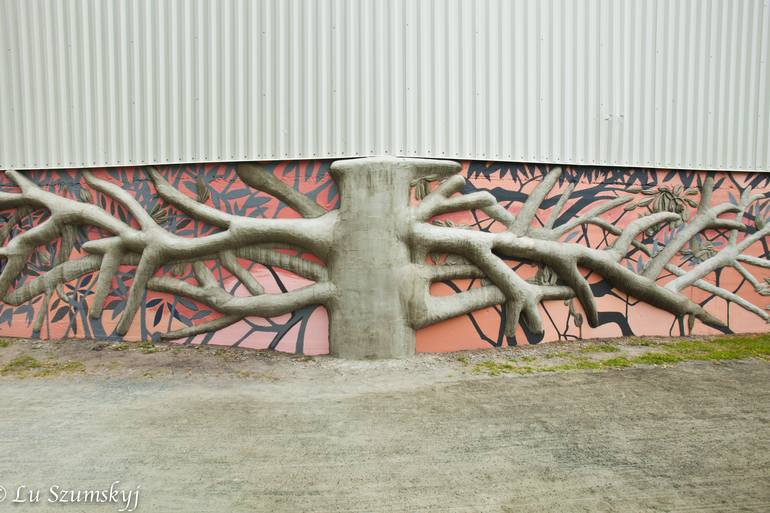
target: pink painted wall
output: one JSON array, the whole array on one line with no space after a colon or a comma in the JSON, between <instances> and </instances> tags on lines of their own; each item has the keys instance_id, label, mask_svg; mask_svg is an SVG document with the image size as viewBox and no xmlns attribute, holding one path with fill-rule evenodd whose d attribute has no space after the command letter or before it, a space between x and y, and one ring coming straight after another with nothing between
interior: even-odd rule
<instances>
[{"instance_id":1,"label":"pink painted wall","mask_svg":"<svg viewBox=\"0 0 770 513\"><path fill-rule=\"evenodd\" d=\"M588 275L600 310L600 327L591 328L581 321L581 306L560 301L545 302L541 305L547 333L537 338L519 328L515 338L506 338L501 331L502 313L500 307L490 308L419 330L417 351L449 351L545 341L629 335L678 335L688 332L687 321L611 289L601 277ZM705 172L606 168L568 168L544 202L536 221L543 224L570 181L577 185L555 223L556 227L616 196L631 193L637 196L632 202L601 214L603 219L620 228L650 209L680 211L685 224L694 214ZM97 338L110 336L124 306L135 268L122 266L100 319L88 317L97 273L86 274L53 292L39 332L32 327L44 303L43 295L19 306L0 305L0 336L55 338ZM214 333L195 336L178 342L226 345L312 354L328 353L328 320L324 307L308 307L273 319L249 318ZM295 217L299 215L270 196L250 188L240 180L230 164L175 166L160 169L165 178L180 191L210 206L229 213L257 217ZM547 170L546 166L464 161L462 174L469 180L464 193L482 190L491 192L511 213L516 213ZM95 175L127 189L165 228L187 238L216 233L217 228L205 225L159 200L151 180L141 168L96 169ZM221 314L188 299L149 291L140 312L126 339L136 340L214 319ZM335 184L328 173L330 161L302 161L268 165L271 172L327 209L335 208L339 200ZM770 210L766 197L770 192L770 174L715 173L714 203L736 203L747 186L764 196L749 207L741 219L750 234L762 226ZM80 201L93 202L117 218L136 224L124 207L86 185L78 170L29 171L26 175L44 189ZM20 287L64 261L83 256L82 243L106 236L97 228L79 227L52 243L39 247L15 287ZM706 280L764 309L770 302L764 294L769 269L746 264L750 278L730 267L711 274ZM767 323L762 317L692 286L685 293L728 324L731 332L766 331ZM729 229L705 231L672 262L684 271L728 245ZM240 260L269 292L292 290L308 284L307 280L284 270ZM2 245L46 219L46 210L3 210ZM596 226L581 226L564 235L562 240L598 248L607 247L615 238ZM444 216L440 220L476 230L500 231L503 227L487 218L482 212L474 211ZM243 285L214 259L206 263L224 288L235 295L248 295ZM669 226L654 235L638 238L654 253L683 227ZM432 294L442 295L481 285L479 280L457 280L433 285ZM156 275L168 275L194 282L190 264L161 268ZM767 238L760 239L743 253L763 259L770 257ZM648 258L634 249L623 260L629 268L641 270ZM538 268L523 262L509 262L525 278L534 277ZM18 192L18 188L4 174L0 178L0 192ZM715 329L695 322L694 333L717 333ZM660 284L673 278L666 270L659 277ZM317 262L312 255L298 255Z\"/></svg>"}]
</instances>

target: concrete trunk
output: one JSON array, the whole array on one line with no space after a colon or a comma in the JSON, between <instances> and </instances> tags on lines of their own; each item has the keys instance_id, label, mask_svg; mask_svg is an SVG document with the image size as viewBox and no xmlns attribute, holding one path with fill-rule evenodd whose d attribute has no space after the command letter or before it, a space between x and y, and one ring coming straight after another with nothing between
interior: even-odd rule
<instances>
[{"instance_id":1,"label":"concrete trunk","mask_svg":"<svg viewBox=\"0 0 770 513\"><path fill-rule=\"evenodd\" d=\"M330 353L337 356L355 359L404 357L415 353L415 332L408 322L407 308L402 297L402 283L410 263L410 251L406 243L406 233L410 225L410 185L414 170L394 159L366 159L336 162L331 170L340 191L341 204L335 229L334 246L328 265L331 280L340 292L329 305L330 327Z\"/></svg>"}]
</instances>

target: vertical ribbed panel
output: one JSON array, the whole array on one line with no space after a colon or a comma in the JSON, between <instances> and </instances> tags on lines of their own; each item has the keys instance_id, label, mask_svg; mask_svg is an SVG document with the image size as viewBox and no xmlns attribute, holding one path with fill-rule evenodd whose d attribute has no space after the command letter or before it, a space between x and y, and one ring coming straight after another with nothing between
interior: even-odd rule
<instances>
[{"instance_id":1,"label":"vertical ribbed panel","mask_svg":"<svg viewBox=\"0 0 770 513\"><path fill-rule=\"evenodd\" d=\"M279 0L68 0L0 0L0 168L45 168L209 161L339 157L376 154L602 165L741 170L770 170L770 10L767 0Z\"/></svg>"}]
</instances>

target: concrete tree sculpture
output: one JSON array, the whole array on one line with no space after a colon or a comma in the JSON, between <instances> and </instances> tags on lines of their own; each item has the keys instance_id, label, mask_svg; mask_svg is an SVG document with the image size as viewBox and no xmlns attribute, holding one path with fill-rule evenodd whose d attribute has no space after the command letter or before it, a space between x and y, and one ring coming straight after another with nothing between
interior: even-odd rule
<instances>
[{"instance_id":1,"label":"concrete tree sculpture","mask_svg":"<svg viewBox=\"0 0 770 513\"><path fill-rule=\"evenodd\" d=\"M770 225L749 228L742 222L745 210L763 197L745 189L739 201L712 204L713 178L707 178L699 189L688 191L686 200L665 198L665 192L633 191L651 196L635 204L636 194L620 195L558 226L555 221L570 199L574 185L562 193L544 224L534 222L561 175L561 168L552 168L515 213L505 209L489 192L460 193L465 185L458 163L423 159L366 158L338 161L330 169L341 196L340 209L328 211L257 165L240 164L235 167L242 182L275 197L303 216L296 219L262 219L222 212L177 190L154 168L147 170L160 199L219 232L196 238L182 237L162 227L154 212L149 212L129 192L86 171L81 174L89 189L123 205L135 222L123 221L85 198L78 202L42 189L19 171L6 172L21 192L0 194L1 209L42 209L48 212L46 221L12 238L0 251L4 263L0 275L0 298L15 306L42 295L45 306L61 285L89 273L97 273L95 292L88 308L91 317L100 317L119 265L135 266L134 278L114 334L126 335L148 290L172 294L202 303L222 315L212 320L164 333L164 338L175 339L218 330L248 317L275 317L308 305L324 305L329 312L331 354L354 358L402 357L414 353L416 329L494 305L503 305L506 332L511 336L520 322L533 334L544 331L539 303L555 299L578 301L590 326L598 325L597 306L586 273L598 274L620 291L694 323L722 326L722 322L682 292L694 286L735 304L767 321L770 317L762 307L703 279L721 267L733 267L764 296L769 291L744 265L770 268L770 261L745 254L748 247L769 235ZM70 226L96 226L106 236L83 244L84 257L73 260L59 259L49 271L14 288L35 249L54 239L68 237ZM239 258L279 267L315 282L305 287L282 293L266 293L259 281L239 262ZM695 248L698 235L707 230L728 230L729 245L687 270L673 264L674 257ZM498 232L470 230L433 221L442 214L478 209L506 228ZM614 238L608 247L597 249L565 241L563 237L578 226L598 225ZM458 278L483 278L486 284L447 297L430 295L431 283ZM204 262L216 259L249 291L249 296L236 296L224 289ZM660 250L651 249L639 239L674 222L680 225L675 234ZM629 210L646 211L622 229L604 220L601 215L622 206ZM539 265L542 272L534 279L524 279L505 260L515 259ZM621 262L632 248L650 257L641 274L630 270ZM161 272L169 264L191 264L196 281L179 279ZM284 252L295 247L320 259L324 265ZM454 255L453 264L430 262L429 255ZM664 270L676 278L663 284L657 280ZM48 308L42 308L35 322L38 328ZM411 201L414 188L419 189L420 202ZM697 209L690 219L687 204Z\"/></svg>"}]
</instances>

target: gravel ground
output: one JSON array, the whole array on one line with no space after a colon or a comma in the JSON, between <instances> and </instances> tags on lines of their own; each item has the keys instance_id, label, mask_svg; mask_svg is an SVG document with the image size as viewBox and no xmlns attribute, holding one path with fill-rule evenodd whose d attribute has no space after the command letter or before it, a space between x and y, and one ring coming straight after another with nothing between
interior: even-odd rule
<instances>
[{"instance_id":1,"label":"gravel ground","mask_svg":"<svg viewBox=\"0 0 770 513\"><path fill-rule=\"evenodd\" d=\"M56 371L56 361L83 363L36 379L28 373L7 373L0 381L3 391L0 424L0 483L8 492L0 511L118 512L122 504L47 504L51 485L67 489L105 489L116 480L125 491L139 489L138 511L159 512L518 512L770 511L770 363L760 359L724 362L687 362L672 366L638 366L590 371L490 375L473 371L475 360L517 356L561 356L564 344L517 354L421 355L405 361L349 362L325 358L284 357L270 353L164 348L153 354L134 347L118 351L96 345L16 342L0 351L0 364L31 354ZM41 503L17 505L10 503L20 485L41 490Z\"/></svg>"}]
</instances>

